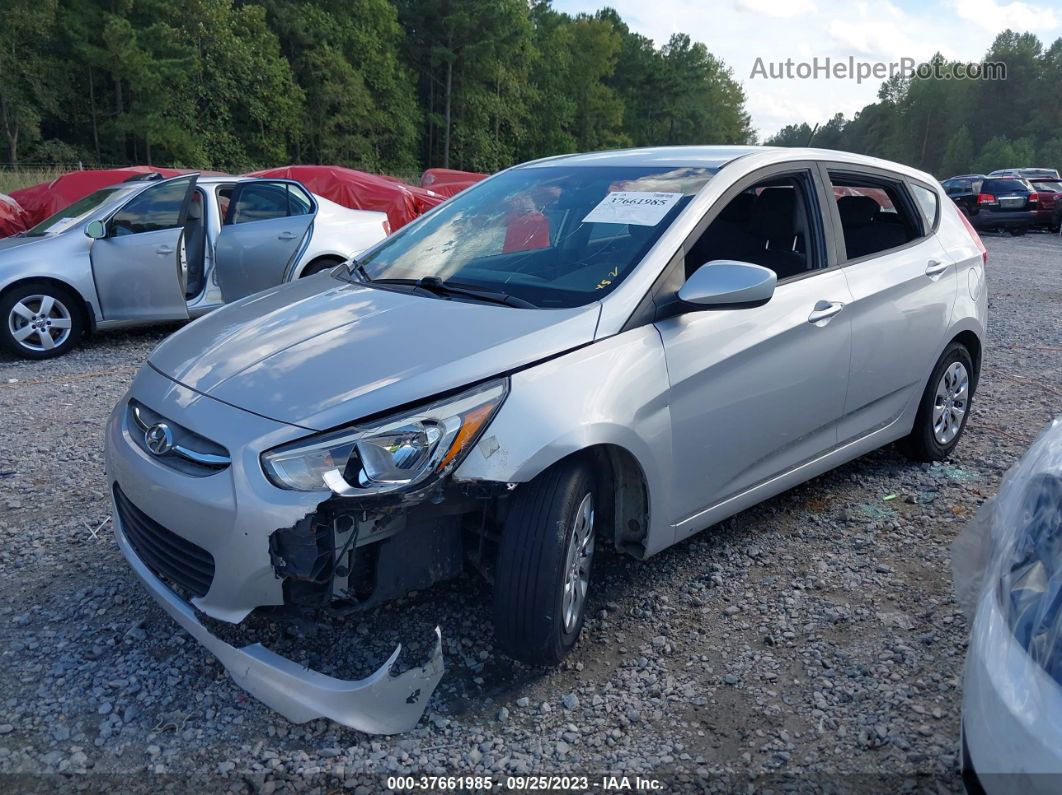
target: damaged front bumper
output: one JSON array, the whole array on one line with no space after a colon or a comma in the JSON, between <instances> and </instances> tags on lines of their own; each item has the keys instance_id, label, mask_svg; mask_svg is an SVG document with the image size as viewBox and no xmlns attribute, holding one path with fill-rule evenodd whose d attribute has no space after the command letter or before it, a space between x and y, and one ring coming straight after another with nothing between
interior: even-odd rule
<instances>
[{"instance_id":1,"label":"damaged front bumper","mask_svg":"<svg viewBox=\"0 0 1062 795\"><path fill-rule=\"evenodd\" d=\"M119 547L138 578L167 613L220 661L239 686L292 722L300 723L319 718L327 718L348 727L372 734L394 734L410 730L417 724L444 672L440 630L436 629L436 641L430 660L423 666L395 675L391 673L401 652L400 644L385 664L370 676L356 681L340 680L306 668L257 644L237 648L214 636L198 619L193 608L165 585L137 556L125 535L115 511L115 531Z\"/></svg>"}]
</instances>

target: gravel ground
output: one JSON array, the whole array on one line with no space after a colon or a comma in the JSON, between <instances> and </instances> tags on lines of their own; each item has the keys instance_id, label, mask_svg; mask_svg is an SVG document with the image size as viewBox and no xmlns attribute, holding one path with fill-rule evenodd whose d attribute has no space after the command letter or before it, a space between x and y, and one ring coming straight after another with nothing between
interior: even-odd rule
<instances>
[{"instance_id":1,"label":"gravel ground","mask_svg":"<svg viewBox=\"0 0 1062 795\"><path fill-rule=\"evenodd\" d=\"M442 624L449 670L418 728L400 737L369 737L323 721L292 725L237 689L217 663L170 620L135 582L112 541L103 471L100 428L150 350L173 328L103 335L58 362L32 363L0 358L0 771L26 787L185 789L192 786L244 791L362 784L367 791L383 788L385 774L538 773L652 775L672 785L691 782L710 788L746 787L786 777L817 787L958 789L956 749L967 626L950 592L949 544L1036 434L1062 404L1062 240L1032 233L1024 238L989 237L990 339L982 381L966 436L950 462L916 466L888 447L758 506L644 563L603 555L589 620L579 646L561 670L541 671L514 664L492 649L488 591L472 574L348 623L345 632L311 626L257 627L279 651L327 671L362 675L403 639L412 663L427 650L433 624Z\"/></svg>"}]
</instances>

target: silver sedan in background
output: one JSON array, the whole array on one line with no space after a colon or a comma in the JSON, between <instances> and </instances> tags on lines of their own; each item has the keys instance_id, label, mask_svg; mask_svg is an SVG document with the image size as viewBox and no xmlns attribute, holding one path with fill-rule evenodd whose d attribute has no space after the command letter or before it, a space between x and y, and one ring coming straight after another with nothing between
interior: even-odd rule
<instances>
[{"instance_id":1,"label":"silver sedan in background","mask_svg":"<svg viewBox=\"0 0 1062 795\"><path fill-rule=\"evenodd\" d=\"M190 319L249 294L334 266L383 239L389 231L386 214L348 209L307 191L300 183L290 180L188 175L165 180L136 179L96 191L22 234L0 240L0 345L19 356L38 359L60 356L75 345L86 331L154 322Z\"/></svg>"},{"instance_id":2,"label":"silver sedan in background","mask_svg":"<svg viewBox=\"0 0 1062 795\"><path fill-rule=\"evenodd\" d=\"M256 644L234 645L212 633L200 616L237 625L258 608L355 614L460 573L467 555L493 583L495 642L510 656L535 665L557 665L577 642L587 611L595 552L606 545L641 560L763 500L894 440L917 460L940 460L955 450L965 426L978 379L987 308L983 245L933 177L904 166L831 150L681 147L561 156L508 169L460 193L329 275L271 289L212 314L169 337L153 352L107 423L106 458L118 545L143 584L171 615L218 658L242 686L296 722L324 716L369 732L399 732L415 724L443 671L440 647L426 664L393 677L394 656L370 678L350 682L315 673Z\"/></svg>"}]
</instances>

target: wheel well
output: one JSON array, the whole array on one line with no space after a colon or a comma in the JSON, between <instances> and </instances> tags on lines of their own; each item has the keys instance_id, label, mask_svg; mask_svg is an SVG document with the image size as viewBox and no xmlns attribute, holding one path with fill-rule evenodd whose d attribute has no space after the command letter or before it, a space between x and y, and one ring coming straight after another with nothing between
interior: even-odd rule
<instances>
[{"instance_id":1,"label":"wheel well","mask_svg":"<svg viewBox=\"0 0 1062 795\"><path fill-rule=\"evenodd\" d=\"M62 280L48 277L32 277L22 279L7 285L0 292L0 301L12 290L31 284L44 284L57 287L67 292L73 297L76 308L81 312L85 333L88 334L95 326L95 316L90 307L78 290Z\"/></svg>"},{"instance_id":2,"label":"wheel well","mask_svg":"<svg viewBox=\"0 0 1062 795\"><path fill-rule=\"evenodd\" d=\"M981 342L977 335L970 331L963 331L954 338L952 342L958 343L964 346L969 353L973 363L974 368L973 381L975 390L977 385L981 366L982 348Z\"/></svg>"},{"instance_id":3,"label":"wheel well","mask_svg":"<svg viewBox=\"0 0 1062 795\"><path fill-rule=\"evenodd\" d=\"M321 255L308 262L302 269L300 273L301 278L307 275L316 267L326 263L330 263L334 266L340 264L345 259L337 255Z\"/></svg>"},{"instance_id":4,"label":"wheel well","mask_svg":"<svg viewBox=\"0 0 1062 795\"><path fill-rule=\"evenodd\" d=\"M569 456L584 459L608 480L600 490L605 494L612 494L614 498L604 506L606 525L614 527L614 543L618 550L639 559L644 558L649 524L649 497L647 481L641 466L633 454L624 448L614 444L601 444L592 446Z\"/></svg>"}]
</instances>

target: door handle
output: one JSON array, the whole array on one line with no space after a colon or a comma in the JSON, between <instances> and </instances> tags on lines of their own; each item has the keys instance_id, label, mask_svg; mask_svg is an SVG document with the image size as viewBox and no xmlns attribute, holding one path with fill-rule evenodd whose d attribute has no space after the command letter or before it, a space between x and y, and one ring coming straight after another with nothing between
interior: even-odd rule
<instances>
[{"instance_id":1,"label":"door handle","mask_svg":"<svg viewBox=\"0 0 1062 795\"><path fill-rule=\"evenodd\" d=\"M279 240L285 240L285 241L294 239L297 236L294 232L286 231L277 236Z\"/></svg>"},{"instance_id":2,"label":"door handle","mask_svg":"<svg viewBox=\"0 0 1062 795\"><path fill-rule=\"evenodd\" d=\"M815 304L815 308L808 317L808 323L821 323L830 319L841 312L844 308L843 302L832 302L821 300Z\"/></svg>"},{"instance_id":3,"label":"door handle","mask_svg":"<svg viewBox=\"0 0 1062 795\"><path fill-rule=\"evenodd\" d=\"M166 245L162 245L156 249L156 253L160 255L166 255L173 254L176 250L174 248Z\"/></svg>"},{"instance_id":4,"label":"door handle","mask_svg":"<svg viewBox=\"0 0 1062 795\"><path fill-rule=\"evenodd\" d=\"M935 276L941 274L949 267L948 263L944 263L936 260L930 260L925 270L925 274L929 276Z\"/></svg>"}]
</instances>

